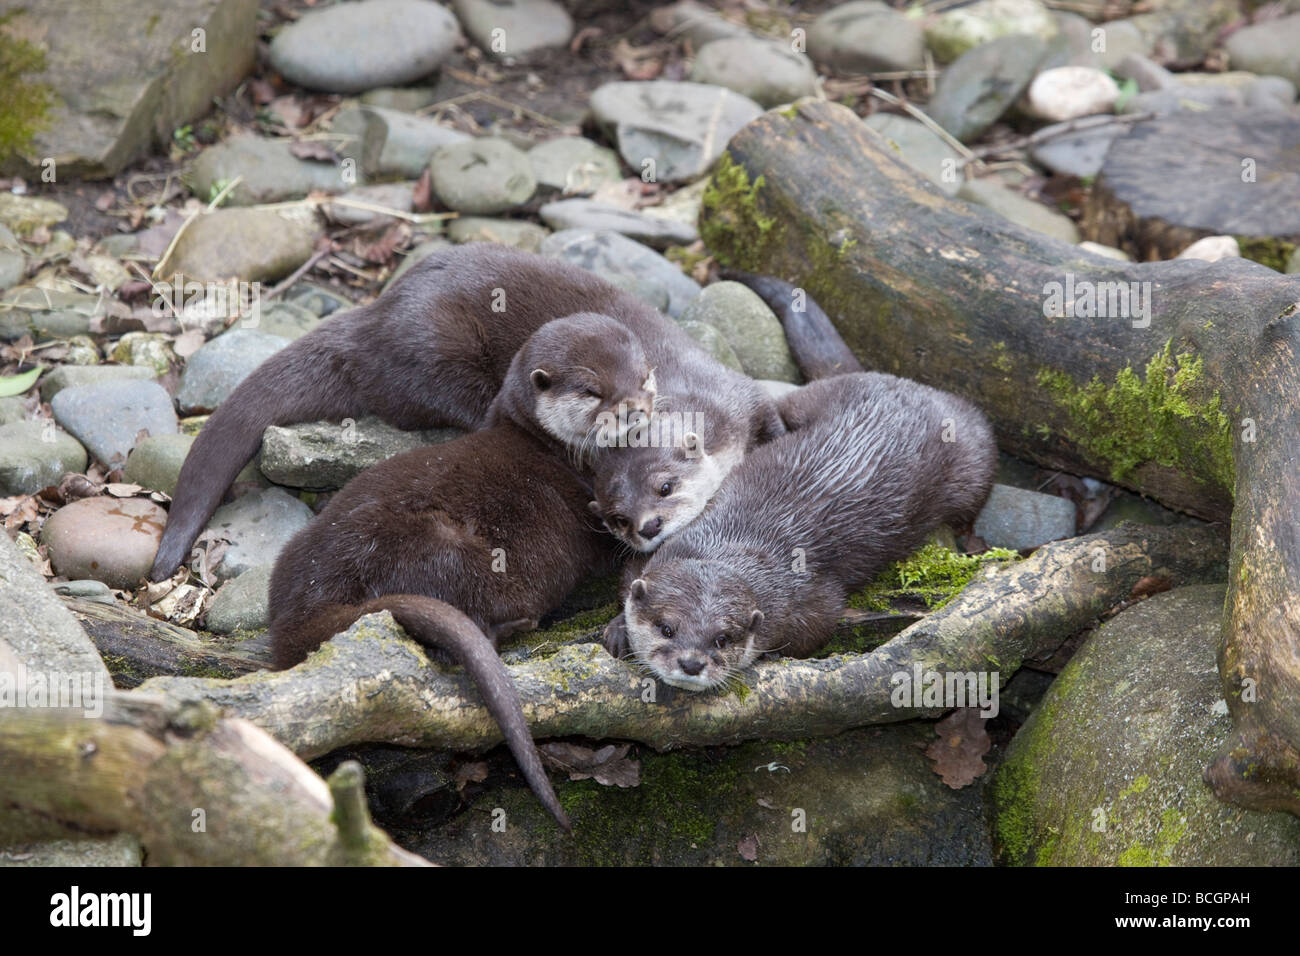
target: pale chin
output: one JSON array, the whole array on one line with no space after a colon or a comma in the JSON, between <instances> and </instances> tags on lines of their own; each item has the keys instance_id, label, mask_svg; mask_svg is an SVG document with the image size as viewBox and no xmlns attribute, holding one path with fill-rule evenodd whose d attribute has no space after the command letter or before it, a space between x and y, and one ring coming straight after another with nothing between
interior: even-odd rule
<instances>
[{"instance_id":1,"label":"pale chin","mask_svg":"<svg viewBox=\"0 0 1300 956\"><path fill-rule=\"evenodd\" d=\"M656 671L657 678L665 683L677 688L694 692L699 692L712 689L715 685L711 682L702 678L694 678L686 676L669 676Z\"/></svg>"}]
</instances>

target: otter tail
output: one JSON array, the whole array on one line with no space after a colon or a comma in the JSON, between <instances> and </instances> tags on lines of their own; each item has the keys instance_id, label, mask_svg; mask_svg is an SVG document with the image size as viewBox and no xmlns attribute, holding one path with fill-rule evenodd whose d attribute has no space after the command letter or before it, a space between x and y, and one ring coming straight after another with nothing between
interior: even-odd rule
<instances>
[{"instance_id":1,"label":"otter tail","mask_svg":"<svg viewBox=\"0 0 1300 956\"><path fill-rule=\"evenodd\" d=\"M796 291L791 284L773 277L757 275L733 269L724 269L719 273L723 278L742 283L757 293L780 318L793 356L805 378L810 381L847 373L864 371L862 365L849 349L828 316L813 299L804 292L801 298L802 309L795 309Z\"/></svg>"},{"instance_id":2,"label":"otter tail","mask_svg":"<svg viewBox=\"0 0 1300 956\"><path fill-rule=\"evenodd\" d=\"M358 605L335 605L323 608L299 625L272 622L271 640L277 669L299 663L311 650L364 615L387 609L408 635L424 645L444 650L465 668L477 686L532 791L565 831L571 833L571 824L552 787L528 727L517 694L507 670L491 641L469 617L445 602L422 595L386 595Z\"/></svg>"},{"instance_id":3,"label":"otter tail","mask_svg":"<svg viewBox=\"0 0 1300 956\"><path fill-rule=\"evenodd\" d=\"M349 353L342 343L345 329L326 325L294 342L259 365L214 412L194 442L181 469L168 518L150 575L154 582L169 578L186 558L193 543L239 472L257 454L265 427L362 413L361 400L349 383L341 358Z\"/></svg>"}]
</instances>

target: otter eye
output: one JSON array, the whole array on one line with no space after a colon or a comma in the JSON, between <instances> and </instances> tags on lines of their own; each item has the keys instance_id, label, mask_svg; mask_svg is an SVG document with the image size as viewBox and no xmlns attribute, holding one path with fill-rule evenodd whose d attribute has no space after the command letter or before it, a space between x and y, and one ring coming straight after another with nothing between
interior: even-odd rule
<instances>
[{"instance_id":1,"label":"otter eye","mask_svg":"<svg viewBox=\"0 0 1300 956\"><path fill-rule=\"evenodd\" d=\"M724 649L729 641L725 634L718 634L714 640L714 646L718 649Z\"/></svg>"},{"instance_id":2,"label":"otter eye","mask_svg":"<svg viewBox=\"0 0 1300 956\"><path fill-rule=\"evenodd\" d=\"M664 638L671 639L674 634L673 628L668 623L660 623L658 627Z\"/></svg>"},{"instance_id":3,"label":"otter eye","mask_svg":"<svg viewBox=\"0 0 1300 956\"><path fill-rule=\"evenodd\" d=\"M593 398L598 400L602 398L601 393L596 389L588 387L584 389L582 394L586 397Z\"/></svg>"},{"instance_id":4,"label":"otter eye","mask_svg":"<svg viewBox=\"0 0 1300 956\"><path fill-rule=\"evenodd\" d=\"M670 495L672 490L672 484L670 481L666 481L659 487L658 492L661 497L666 497Z\"/></svg>"},{"instance_id":5,"label":"otter eye","mask_svg":"<svg viewBox=\"0 0 1300 956\"><path fill-rule=\"evenodd\" d=\"M628 519L624 516L622 514L613 516L612 520L616 527L620 529L626 529L629 524Z\"/></svg>"}]
</instances>

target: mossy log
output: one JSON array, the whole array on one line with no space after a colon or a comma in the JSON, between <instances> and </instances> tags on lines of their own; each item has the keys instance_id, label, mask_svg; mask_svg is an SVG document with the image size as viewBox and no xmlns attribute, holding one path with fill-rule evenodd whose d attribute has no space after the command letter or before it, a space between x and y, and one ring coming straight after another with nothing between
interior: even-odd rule
<instances>
[{"instance_id":1,"label":"mossy log","mask_svg":"<svg viewBox=\"0 0 1300 956\"><path fill-rule=\"evenodd\" d=\"M0 718L0 807L0 845L59 836L70 830L83 834L129 833L138 837L152 865L423 865L426 861L393 845L366 813L359 765L344 764L327 784L284 747L244 719L221 719L209 704L176 705L147 695L123 693L107 697L102 717L88 717L82 709L8 708Z\"/></svg>"},{"instance_id":2,"label":"mossy log","mask_svg":"<svg viewBox=\"0 0 1300 956\"><path fill-rule=\"evenodd\" d=\"M724 265L787 278L819 300L865 367L906 375L977 401L994 423L1003 449L1048 467L1105 478L1195 515L1232 519L1232 549L1220 673L1237 730L1209 774L1220 797L1251 806L1300 809L1300 495L1293 454L1300 441L1300 366L1300 280L1243 260L1125 263L1101 258L1005 221L986 210L948 198L894 156L888 145L845 107L806 100L788 110L766 113L734 136L705 195L699 228L708 246ZM1182 157L1173 152L1162 159L1172 177Z\"/></svg>"},{"instance_id":3,"label":"mossy log","mask_svg":"<svg viewBox=\"0 0 1300 956\"><path fill-rule=\"evenodd\" d=\"M949 604L918 622L869 654L836 655L822 660L780 659L762 662L746 675L747 688L698 695L658 684L630 663L614 659L598 644L564 644L552 655L509 667L533 735L636 740L658 749L835 734L852 727L942 714L947 706L895 706L896 673L915 671L1000 673L1004 682L1026 658L1042 655L1128 597L1138 580L1155 575L1179 584L1222 579L1227 546L1213 528L1122 525L1119 529L1049 544L1029 558L975 579ZM163 677L150 680L140 689L183 702L207 701L257 724L306 760L361 741L478 751L500 742L501 735L466 674L435 666L386 614L368 615L293 669L226 680Z\"/></svg>"}]
</instances>

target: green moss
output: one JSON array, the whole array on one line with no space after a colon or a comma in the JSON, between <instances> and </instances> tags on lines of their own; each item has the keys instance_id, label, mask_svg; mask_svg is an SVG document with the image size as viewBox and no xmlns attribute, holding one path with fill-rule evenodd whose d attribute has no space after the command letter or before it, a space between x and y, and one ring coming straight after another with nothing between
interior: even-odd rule
<instances>
[{"instance_id":1,"label":"green moss","mask_svg":"<svg viewBox=\"0 0 1300 956\"><path fill-rule=\"evenodd\" d=\"M1280 272L1285 272L1287 263L1297 246L1294 242L1274 237L1236 236L1242 257L1251 260Z\"/></svg>"},{"instance_id":2,"label":"green moss","mask_svg":"<svg viewBox=\"0 0 1300 956\"><path fill-rule=\"evenodd\" d=\"M1144 793L1149 787L1151 782L1149 776L1144 774L1138 776L1129 787L1125 788L1119 795L1121 799L1131 795Z\"/></svg>"},{"instance_id":3,"label":"green moss","mask_svg":"<svg viewBox=\"0 0 1300 956\"><path fill-rule=\"evenodd\" d=\"M991 363L995 369L1005 374L1009 374L1014 370L1014 365L1007 352L1007 346L1005 342L1000 341L993 344L993 356Z\"/></svg>"},{"instance_id":4,"label":"green moss","mask_svg":"<svg viewBox=\"0 0 1300 956\"><path fill-rule=\"evenodd\" d=\"M45 68L45 53L39 47L5 30L6 25L21 11L14 10L0 16L0 162L27 149L34 135L48 123L48 114L55 101L54 93L48 85L23 80L23 75L41 73Z\"/></svg>"},{"instance_id":5,"label":"green moss","mask_svg":"<svg viewBox=\"0 0 1300 956\"><path fill-rule=\"evenodd\" d=\"M700 234L707 248L723 263L750 270L757 270L762 266L764 244L777 240L777 219L760 215L756 196L764 184L764 177L760 175L752 183L744 167L736 163L728 153L723 153L715 167L713 175L702 197L702 214L700 218Z\"/></svg>"},{"instance_id":6,"label":"green moss","mask_svg":"<svg viewBox=\"0 0 1300 956\"><path fill-rule=\"evenodd\" d=\"M957 552L936 543L929 543L908 558L891 564L866 588L851 597L848 606L887 611L893 600L906 597L919 599L932 609L941 608L954 598L984 566L1019 559L1017 552L1002 548L995 548L974 556Z\"/></svg>"},{"instance_id":7,"label":"green moss","mask_svg":"<svg viewBox=\"0 0 1300 956\"><path fill-rule=\"evenodd\" d=\"M679 245L672 245L667 247L663 253L664 257L678 265L687 276L691 276L696 266L709 257L707 251Z\"/></svg>"},{"instance_id":8,"label":"green moss","mask_svg":"<svg viewBox=\"0 0 1300 956\"><path fill-rule=\"evenodd\" d=\"M1141 376L1129 366L1119 372L1114 383L1108 386L1098 378L1080 387L1068 374L1052 369L1040 369L1036 381L1067 414L1066 436L1099 463L1108 467L1114 481L1123 481L1138 467L1149 462L1175 469L1203 483L1214 483L1231 493L1234 483L1231 429L1219 395L1204 384L1204 359L1191 353L1172 354L1172 340L1154 355Z\"/></svg>"}]
</instances>

